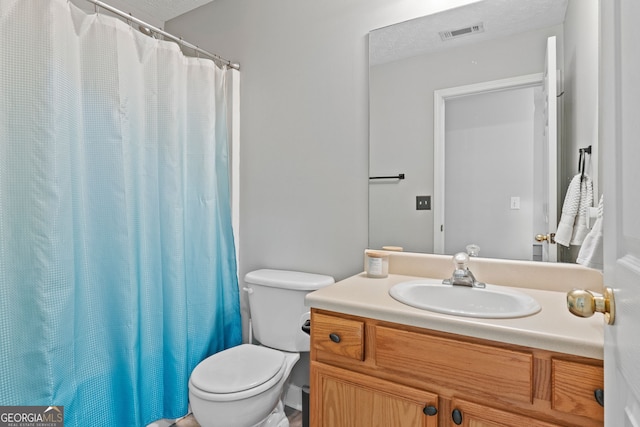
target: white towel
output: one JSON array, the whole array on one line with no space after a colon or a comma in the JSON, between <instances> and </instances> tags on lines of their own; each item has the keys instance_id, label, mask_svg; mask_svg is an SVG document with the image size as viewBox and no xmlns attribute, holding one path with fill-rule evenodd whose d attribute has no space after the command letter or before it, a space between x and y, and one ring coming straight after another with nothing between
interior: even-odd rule
<instances>
[{"instance_id":1,"label":"white towel","mask_svg":"<svg viewBox=\"0 0 640 427\"><path fill-rule=\"evenodd\" d=\"M603 196L601 196L598 207L598 214L593 227L586 237L580 249L576 262L588 267L603 270Z\"/></svg>"},{"instance_id":2,"label":"white towel","mask_svg":"<svg viewBox=\"0 0 640 427\"><path fill-rule=\"evenodd\" d=\"M567 247L571 245L581 245L589 231L587 224L588 207L593 207L593 186L591 178L586 173L583 177L579 174L573 177L568 188L563 205L561 218L556 233L555 239L557 243Z\"/></svg>"}]
</instances>

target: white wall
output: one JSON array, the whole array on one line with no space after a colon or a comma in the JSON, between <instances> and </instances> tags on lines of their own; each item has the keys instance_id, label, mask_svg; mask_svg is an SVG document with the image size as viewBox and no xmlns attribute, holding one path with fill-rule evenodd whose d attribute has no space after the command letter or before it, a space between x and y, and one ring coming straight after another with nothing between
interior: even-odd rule
<instances>
[{"instance_id":1,"label":"white wall","mask_svg":"<svg viewBox=\"0 0 640 427\"><path fill-rule=\"evenodd\" d=\"M565 54L564 95L566 123L564 139L569 149L564 159L568 167L563 181L567 187L571 178L577 172L578 148L592 145L597 148L598 142L598 81L599 57L598 52L599 4L598 0L571 0L567 11L565 23ZM597 176L597 165L594 160L592 174Z\"/></svg>"},{"instance_id":2,"label":"white wall","mask_svg":"<svg viewBox=\"0 0 640 427\"><path fill-rule=\"evenodd\" d=\"M371 134L370 170L372 174L405 173L407 179L398 183L372 184L370 190L370 199L372 206L370 220L370 243L373 248L383 245L399 245L410 251L433 252L433 211L415 211L415 195L433 195L433 94L435 90L494 80L543 72L547 37L554 35L558 36L559 56L562 56L562 25L548 28L426 55L418 56L371 67L370 74ZM389 241L394 237L400 237L395 241Z\"/></svg>"},{"instance_id":3,"label":"white wall","mask_svg":"<svg viewBox=\"0 0 640 427\"><path fill-rule=\"evenodd\" d=\"M565 124L562 142L564 149L560 154L559 160L561 169L559 177L559 206L561 207L571 178L578 172L579 148L593 145L593 153L586 169L594 179L594 193L596 206L598 201L602 183L598 173L600 166L598 135L598 126L599 34L599 0L570 0L566 14L564 27L565 43L564 95L560 98L564 105L565 116L563 120ZM575 262L579 247L566 248L558 245L558 259L567 262Z\"/></svg>"},{"instance_id":4,"label":"white wall","mask_svg":"<svg viewBox=\"0 0 640 427\"><path fill-rule=\"evenodd\" d=\"M322 2L303 0L218 0L168 22L165 29L205 49L241 63L241 123L240 278L250 270L264 267L299 270L332 275L338 280L362 271L363 253L368 241L368 32L374 29L458 5L465 1L379 0L358 0Z\"/></svg>"}]
</instances>

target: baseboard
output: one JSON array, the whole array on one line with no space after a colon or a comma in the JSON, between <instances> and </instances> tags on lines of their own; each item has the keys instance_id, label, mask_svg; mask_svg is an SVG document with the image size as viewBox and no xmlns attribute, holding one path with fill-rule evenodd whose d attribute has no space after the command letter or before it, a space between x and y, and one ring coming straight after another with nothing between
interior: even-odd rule
<instances>
[{"instance_id":1,"label":"baseboard","mask_svg":"<svg viewBox=\"0 0 640 427\"><path fill-rule=\"evenodd\" d=\"M302 410L302 388L298 386L293 384L287 383L284 388L283 395L283 401L284 405L297 410L300 411Z\"/></svg>"}]
</instances>

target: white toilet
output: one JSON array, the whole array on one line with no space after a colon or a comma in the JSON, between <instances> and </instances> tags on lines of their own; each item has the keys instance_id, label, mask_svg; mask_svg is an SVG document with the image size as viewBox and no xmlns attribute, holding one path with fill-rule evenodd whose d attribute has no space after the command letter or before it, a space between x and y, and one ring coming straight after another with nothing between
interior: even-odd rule
<instances>
[{"instance_id":1,"label":"white toilet","mask_svg":"<svg viewBox=\"0 0 640 427\"><path fill-rule=\"evenodd\" d=\"M299 358L299 352L309 351L309 336L300 329L310 315L304 304L305 294L333 283L334 279L330 276L290 271L263 269L248 273L245 278L254 335L261 345L243 344L217 353L200 362L191 374L189 382L189 400L194 417L202 427L289 427L281 399L284 385L293 367Z\"/></svg>"}]
</instances>

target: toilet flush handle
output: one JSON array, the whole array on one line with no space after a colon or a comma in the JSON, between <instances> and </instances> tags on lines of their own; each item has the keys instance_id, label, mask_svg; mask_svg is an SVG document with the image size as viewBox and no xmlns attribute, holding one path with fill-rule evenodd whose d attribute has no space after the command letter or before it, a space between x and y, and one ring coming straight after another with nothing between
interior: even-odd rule
<instances>
[{"instance_id":1,"label":"toilet flush handle","mask_svg":"<svg viewBox=\"0 0 640 427\"><path fill-rule=\"evenodd\" d=\"M309 335L310 335L311 329L311 323L310 319L309 319L305 321L301 328L303 332Z\"/></svg>"},{"instance_id":2,"label":"toilet flush handle","mask_svg":"<svg viewBox=\"0 0 640 427\"><path fill-rule=\"evenodd\" d=\"M252 294L253 293L253 289L247 287L243 287L242 289L249 294Z\"/></svg>"}]
</instances>

